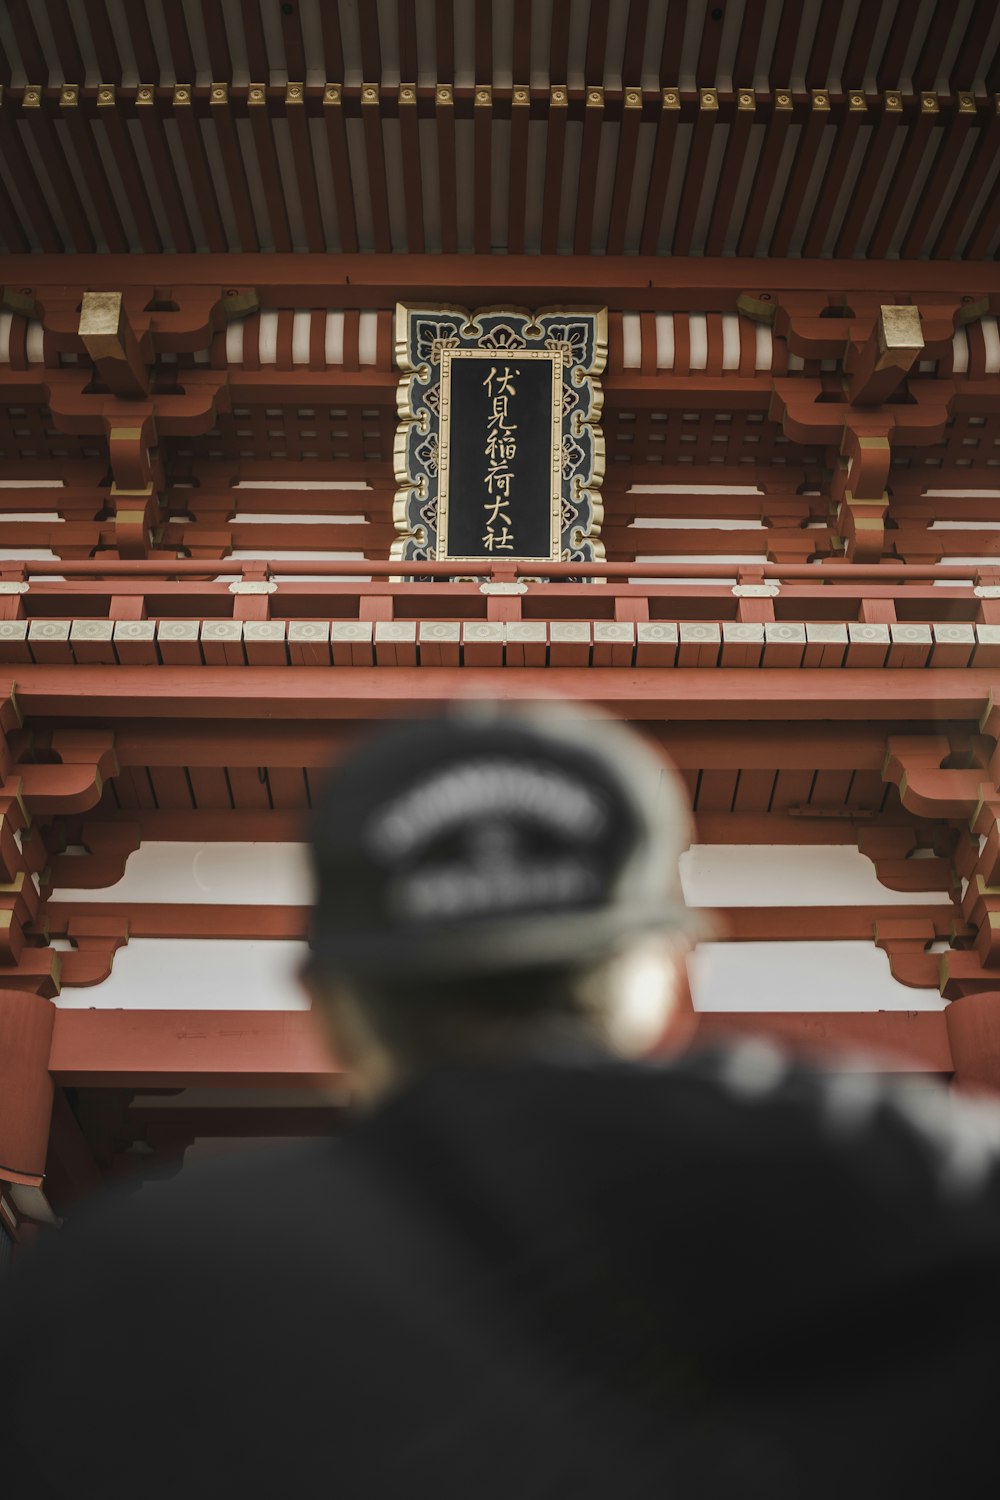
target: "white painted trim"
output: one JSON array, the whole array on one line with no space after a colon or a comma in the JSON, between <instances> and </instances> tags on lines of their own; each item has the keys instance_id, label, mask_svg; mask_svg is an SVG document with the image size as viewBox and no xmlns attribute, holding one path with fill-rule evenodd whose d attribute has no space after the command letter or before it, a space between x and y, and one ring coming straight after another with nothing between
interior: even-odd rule
<instances>
[{"instance_id":1,"label":"white painted trim","mask_svg":"<svg viewBox=\"0 0 1000 1500\"><path fill-rule=\"evenodd\" d=\"M694 1009L703 1012L814 1012L941 1011L947 1004L936 991L906 987L892 976L887 955L869 941L801 942L702 943L688 962Z\"/></svg>"}]
</instances>

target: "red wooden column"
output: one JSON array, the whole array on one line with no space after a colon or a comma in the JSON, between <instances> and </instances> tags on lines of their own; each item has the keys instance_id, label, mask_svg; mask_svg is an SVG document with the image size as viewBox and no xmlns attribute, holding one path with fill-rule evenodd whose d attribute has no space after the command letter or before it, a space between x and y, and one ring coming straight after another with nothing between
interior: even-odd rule
<instances>
[{"instance_id":1,"label":"red wooden column","mask_svg":"<svg viewBox=\"0 0 1000 1500\"><path fill-rule=\"evenodd\" d=\"M0 990L0 1180L28 1187L41 1187L44 1175L53 1098L53 1085L48 1066L56 1010L49 1000L28 991Z\"/></svg>"},{"instance_id":2,"label":"red wooden column","mask_svg":"<svg viewBox=\"0 0 1000 1500\"><path fill-rule=\"evenodd\" d=\"M954 1080L956 1084L976 1089L1000 1090L1000 990L963 996L951 1002L945 1012L954 1066Z\"/></svg>"}]
</instances>

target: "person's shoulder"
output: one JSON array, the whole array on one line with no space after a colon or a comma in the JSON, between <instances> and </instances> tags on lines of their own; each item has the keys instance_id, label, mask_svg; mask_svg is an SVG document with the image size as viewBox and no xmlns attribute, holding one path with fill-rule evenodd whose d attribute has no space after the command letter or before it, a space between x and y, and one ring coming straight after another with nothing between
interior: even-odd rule
<instances>
[{"instance_id":1,"label":"person's shoulder","mask_svg":"<svg viewBox=\"0 0 1000 1500\"><path fill-rule=\"evenodd\" d=\"M721 1152L797 1170L814 1165L827 1190L841 1184L888 1213L932 1212L943 1225L955 1213L986 1208L1000 1230L1000 1103L983 1096L962 1095L936 1080L880 1072L870 1058L846 1056L832 1064L803 1062L764 1039L745 1039L717 1049L696 1052L666 1070L678 1109L688 1104L705 1140L713 1141Z\"/></svg>"},{"instance_id":2,"label":"person's shoulder","mask_svg":"<svg viewBox=\"0 0 1000 1500\"><path fill-rule=\"evenodd\" d=\"M312 1207L328 1202L330 1188L341 1174L337 1141L327 1138L243 1147L230 1152L187 1163L171 1178L152 1177L140 1186L129 1179L110 1184L74 1209L57 1231L47 1231L15 1267L11 1280L14 1285L48 1281L53 1277L110 1283L117 1278L133 1279L140 1267L183 1265L190 1260L193 1245L202 1264L223 1259L253 1243L268 1239L268 1226L307 1220Z\"/></svg>"},{"instance_id":3,"label":"person's shoulder","mask_svg":"<svg viewBox=\"0 0 1000 1500\"><path fill-rule=\"evenodd\" d=\"M660 1061L632 1062L605 1060L563 1068L537 1064L521 1072L517 1091L564 1104L570 1114L593 1116L603 1130L647 1129L657 1138L682 1142L685 1154L795 1168L811 1162L870 1179L876 1191L888 1193L915 1185L944 1199L957 1200L1000 1185L1000 1101L957 1093L938 1082L904 1074L895 1081L868 1058L847 1056L831 1065L805 1061L764 1038L745 1038Z\"/></svg>"}]
</instances>

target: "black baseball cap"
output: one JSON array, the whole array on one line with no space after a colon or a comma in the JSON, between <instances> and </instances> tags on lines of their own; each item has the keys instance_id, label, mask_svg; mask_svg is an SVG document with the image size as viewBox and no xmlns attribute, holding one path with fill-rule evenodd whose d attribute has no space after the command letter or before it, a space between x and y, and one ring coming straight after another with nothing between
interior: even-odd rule
<instances>
[{"instance_id":1,"label":"black baseball cap","mask_svg":"<svg viewBox=\"0 0 1000 1500\"><path fill-rule=\"evenodd\" d=\"M317 892L311 940L314 964L357 976L422 979L582 966L609 954L632 934L692 927L679 888L678 857L689 842L689 812L674 770L627 728L568 707L513 710L478 701L379 732L352 751L331 775L312 816L312 851Z\"/></svg>"}]
</instances>

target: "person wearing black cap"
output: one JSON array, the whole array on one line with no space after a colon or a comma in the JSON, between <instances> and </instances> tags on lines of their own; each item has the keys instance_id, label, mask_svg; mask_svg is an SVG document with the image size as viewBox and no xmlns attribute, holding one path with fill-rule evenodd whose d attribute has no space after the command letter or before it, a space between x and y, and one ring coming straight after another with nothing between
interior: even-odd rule
<instances>
[{"instance_id":1,"label":"person wearing black cap","mask_svg":"<svg viewBox=\"0 0 1000 1500\"><path fill-rule=\"evenodd\" d=\"M339 766L313 816L317 901L305 982L365 1105L343 1138L191 1169L154 1193L80 1213L12 1278L0 1379L4 1474L32 1496L314 1496L507 1500L674 1496L803 1500L989 1493L1000 1340L1000 1132L994 1110L931 1095L923 1106L856 1077L814 1075L758 1042L656 1064L635 1059L662 1033L691 920L682 903L676 862L688 838L688 815L670 770L625 729L570 714L500 712L475 706L382 733Z\"/></svg>"}]
</instances>

